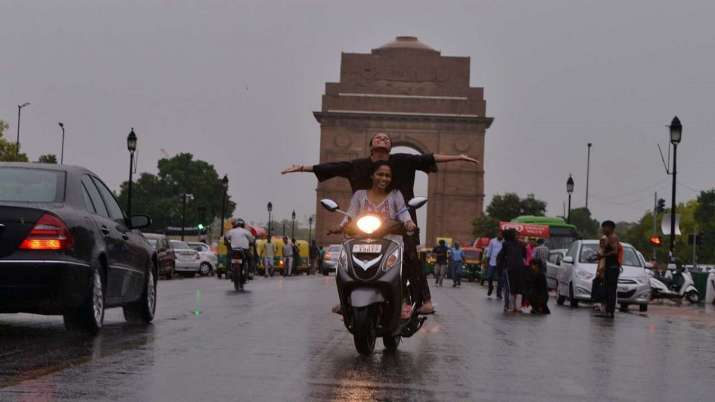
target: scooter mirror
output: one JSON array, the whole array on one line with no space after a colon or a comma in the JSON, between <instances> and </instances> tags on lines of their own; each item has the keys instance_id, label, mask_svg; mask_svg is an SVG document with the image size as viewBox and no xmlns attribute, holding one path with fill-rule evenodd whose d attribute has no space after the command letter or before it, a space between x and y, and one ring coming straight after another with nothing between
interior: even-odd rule
<instances>
[{"instance_id":1,"label":"scooter mirror","mask_svg":"<svg viewBox=\"0 0 715 402\"><path fill-rule=\"evenodd\" d=\"M428 199L425 197L417 196L408 201L408 206L414 209L418 209L425 205L427 203Z\"/></svg>"},{"instance_id":2,"label":"scooter mirror","mask_svg":"<svg viewBox=\"0 0 715 402\"><path fill-rule=\"evenodd\" d=\"M320 202L322 206L331 212L335 212L338 208L338 204L334 201L330 199L322 199Z\"/></svg>"}]
</instances>

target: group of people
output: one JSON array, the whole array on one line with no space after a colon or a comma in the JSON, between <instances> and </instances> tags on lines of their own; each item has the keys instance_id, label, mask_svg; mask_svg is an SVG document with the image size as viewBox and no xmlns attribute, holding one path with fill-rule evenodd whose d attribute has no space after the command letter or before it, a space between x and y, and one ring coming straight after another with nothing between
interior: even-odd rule
<instances>
[{"instance_id":1,"label":"group of people","mask_svg":"<svg viewBox=\"0 0 715 402\"><path fill-rule=\"evenodd\" d=\"M485 256L487 263L488 298L493 294L495 279L497 283L496 294L498 299L504 299L504 311L517 312L539 314L549 314L548 301L549 296L546 278L546 267L549 251L543 239L531 240L527 239L523 241L519 239L515 230L507 229L491 240L485 251Z\"/></svg>"},{"instance_id":2,"label":"group of people","mask_svg":"<svg viewBox=\"0 0 715 402\"><path fill-rule=\"evenodd\" d=\"M440 239L438 245L433 248L433 253L435 257L434 274L435 272L435 286L442 287L444 278L446 277L448 271L452 281L452 287L460 287L463 267L465 263L465 257L459 243L455 241L451 247L447 247L445 240Z\"/></svg>"},{"instance_id":3,"label":"group of people","mask_svg":"<svg viewBox=\"0 0 715 402\"><path fill-rule=\"evenodd\" d=\"M417 246L419 242L419 231L414 210L405 211L404 204L414 197L414 183L416 171L428 173L436 172L438 163L462 161L479 165L478 161L465 155L451 155L429 154L417 155L396 153L391 155L392 140L386 133L376 133L369 141L370 153L369 157L346 161L330 162L313 165L292 165L281 173L312 172L320 182L336 177L342 177L349 181L353 194L349 214L354 217L367 212L381 215L386 218L400 221L404 226L406 234L399 239L404 245L404 279L410 283L414 298L420 314L429 314L434 311L428 284L417 254ZM403 307L402 318L411 316L410 305L406 303ZM345 220L340 227L343 228L349 223Z\"/></svg>"}]
</instances>

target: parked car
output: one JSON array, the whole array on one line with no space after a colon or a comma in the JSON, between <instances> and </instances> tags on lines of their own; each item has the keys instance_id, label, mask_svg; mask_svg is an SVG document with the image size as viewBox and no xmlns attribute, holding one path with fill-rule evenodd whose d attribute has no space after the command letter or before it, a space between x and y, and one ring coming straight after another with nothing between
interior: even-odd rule
<instances>
[{"instance_id":1,"label":"parked car","mask_svg":"<svg viewBox=\"0 0 715 402\"><path fill-rule=\"evenodd\" d=\"M181 275L187 277L192 277L199 273L201 261L199 253L188 245L185 241L175 240L170 240L169 243L176 257L175 262L175 271Z\"/></svg>"},{"instance_id":2,"label":"parked car","mask_svg":"<svg viewBox=\"0 0 715 402\"><path fill-rule=\"evenodd\" d=\"M201 242L188 242L187 244L193 249L198 252L200 257L200 261L199 274L203 276L207 276L213 274L218 262L217 255L211 250L210 246L205 243Z\"/></svg>"},{"instance_id":3,"label":"parked car","mask_svg":"<svg viewBox=\"0 0 715 402\"><path fill-rule=\"evenodd\" d=\"M557 249L549 251L549 257L547 263L547 272L546 276L548 289L552 290L557 288L559 272L563 269L561 263L563 258L568 250L566 249Z\"/></svg>"},{"instance_id":4,"label":"parked car","mask_svg":"<svg viewBox=\"0 0 715 402\"><path fill-rule=\"evenodd\" d=\"M598 240L579 240L572 243L561 263L563 269L559 272L557 288L557 304L562 305L567 299L572 307L577 307L579 301L590 302L591 296L592 282L595 276L597 264L596 254L598 247ZM624 250L624 260L622 266L623 270L619 277L617 295L620 308L624 311L631 304L639 305L640 311L647 311L651 291L650 284L643 259L638 256L638 252L630 244L622 243Z\"/></svg>"},{"instance_id":5,"label":"parked car","mask_svg":"<svg viewBox=\"0 0 715 402\"><path fill-rule=\"evenodd\" d=\"M30 313L48 315L62 315L66 329L96 334L102 328L106 308L122 307L126 321L150 323L155 315L157 266L155 253L137 229L148 226L151 220L146 215L127 218L111 191L93 172L80 167L27 163L0 163L0 313Z\"/></svg>"},{"instance_id":6,"label":"parked car","mask_svg":"<svg viewBox=\"0 0 715 402\"><path fill-rule=\"evenodd\" d=\"M325 253L320 268L323 275L328 275L332 271L336 271L339 257L343 246L339 244L334 244L329 246L325 249Z\"/></svg>"},{"instance_id":7,"label":"parked car","mask_svg":"<svg viewBox=\"0 0 715 402\"><path fill-rule=\"evenodd\" d=\"M174 277L176 262L176 257L174 252L170 245L167 237L162 234L144 233L144 237L153 248L156 251L159 277L163 275L166 279L171 279Z\"/></svg>"}]
</instances>

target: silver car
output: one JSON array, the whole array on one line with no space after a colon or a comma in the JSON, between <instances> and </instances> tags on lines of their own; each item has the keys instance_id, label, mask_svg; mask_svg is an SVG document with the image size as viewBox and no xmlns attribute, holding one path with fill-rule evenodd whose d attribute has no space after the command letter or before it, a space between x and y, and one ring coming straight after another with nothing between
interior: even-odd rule
<instances>
[{"instance_id":1,"label":"silver car","mask_svg":"<svg viewBox=\"0 0 715 402\"><path fill-rule=\"evenodd\" d=\"M549 256L547 262L547 272L546 276L548 289L552 290L557 288L559 272L563 269L561 262L563 258L568 250L566 249L558 249L549 251Z\"/></svg>"},{"instance_id":2,"label":"silver car","mask_svg":"<svg viewBox=\"0 0 715 402\"><path fill-rule=\"evenodd\" d=\"M201 262L199 270L200 275L205 276L209 275L213 273L217 265L218 260L216 254L212 252L210 246L205 243L201 242L187 242L188 245L199 253Z\"/></svg>"},{"instance_id":3,"label":"silver car","mask_svg":"<svg viewBox=\"0 0 715 402\"><path fill-rule=\"evenodd\" d=\"M198 252L190 247L186 242L178 240L170 240L170 245L173 250L176 257L175 264L175 271L185 276L193 276L200 271L201 258Z\"/></svg>"},{"instance_id":4,"label":"silver car","mask_svg":"<svg viewBox=\"0 0 715 402\"><path fill-rule=\"evenodd\" d=\"M567 299L572 307L577 307L579 301L590 302L592 285L596 273L597 263L596 257L598 246L598 240L580 240L572 243L561 262L562 270L558 273L557 296L557 304L562 305ZM617 295L621 310L626 310L630 304L638 304L641 311L647 311L651 291L650 284L643 259L638 254L637 250L628 244L623 243L624 253L623 270L619 277Z\"/></svg>"}]
</instances>

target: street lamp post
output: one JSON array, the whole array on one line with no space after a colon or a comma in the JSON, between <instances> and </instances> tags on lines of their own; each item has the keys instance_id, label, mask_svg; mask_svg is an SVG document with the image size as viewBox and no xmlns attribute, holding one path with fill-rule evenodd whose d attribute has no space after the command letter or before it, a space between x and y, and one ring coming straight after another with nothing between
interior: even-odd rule
<instances>
[{"instance_id":1,"label":"street lamp post","mask_svg":"<svg viewBox=\"0 0 715 402\"><path fill-rule=\"evenodd\" d=\"M220 237L223 238L224 232L224 223L226 203L227 194L227 190L229 181L227 175L223 175L225 176L221 179L222 193L222 199L221 218Z\"/></svg>"},{"instance_id":2,"label":"street lamp post","mask_svg":"<svg viewBox=\"0 0 715 402\"><path fill-rule=\"evenodd\" d=\"M585 205L586 209L588 209L589 201L589 195L590 163L590 158L592 143L588 143L587 146L587 165L586 186L586 192Z\"/></svg>"},{"instance_id":3,"label":"street lamp post","mask_svg":"<svg viewBox=\"0 0 715 402\"><path fill-rule=\"evenodd\" d=\"M295 224L296 214L294 210L293 209L291 216L292 220L291 233L291 237L292 239L295 238Z\"/></svg>"},{"instance_id":4,"label":"street lamp post","mask_svg":"<svg viewBox=\"0 0 715 402\"><path fill-rule=\"evenodd\" d=\"M676 208L676 188L677 166L677 147L682 138L682 130L683 126L676 115L671 122L669 127L670 133L670 141L673 146L673 157L672 180L672 192L670 232L670 255L672 259L674 256L675 234Z\"/></svg>"},{"instance_id":5,"label":"street lamp post","mask_svg":"<svg viewBox=\"0 0 715 402\"><path fill-rule=\"evenodd\" d=\"M574 188L574 181L571 174L569 177L566 184L568 196L568 202L567 219L567 223L570 223L571 205L571 198Z\"/></svg>"},{"instance_id":6,"label":"street lamp post","mask_svg":"<svg viewBox=\"0 0 715 402\"><path fill-rule=\"evenodd\" d=\"M134 154L136 150L138 139L132 127L127 139L127 148L130 154L129 175L128 187L127 198L127 214L131 220L132 212L132 194L133 168L134 170L133 162Z\"/></svg>"},{"instance_id":7,"label":"street lamp post","mask_svg":"<svg viewBox=\"0 0 715 402\"><path fill-rule=\"evenodd\" d=\"M65 134L65 130L64 126L62 122L59 122L58 124L61 129L62 132L61 137L62 135L61 146L60 161L60 165L64 164L63 163L64 147Z\"/></svg>"},{"instance_id":8,"label":"street lamp post","mask_svg":"<svg viewBox=\"0 0 715 402\"><path fill-rule=\"evenodd\" d=\"M268 217L268 237L270 240L272 233L272 211L273 207L272 202L269 201L267 205Z\"/></svg>"},{"instance_id":9,"label":"street lamp post","mask_svg":"<svg viewBox=\"0 0 715 402\"><path fill-rule=\"evenodd\" d=\"M312 230L313 216L311 215L308 220L309 224L309 244L312 244Z\"/></svg>"},{"instance_id":10,"label":"street lamp post","mask_svg":"<svg viewBox=\"0 0 715 402\"><path fill-rule=\"evenodd\" d=\"M17 128L16 151L16 156L18 156L20 151L20 130L21 114L21 110L25 107L29 106L31 104L28 102L18 105L18 109Z\"/></svg>"},{"instance_id":11,"label":"street lamp post","mask_svg":"<svg viewBox=\"0 0 715 402\"><path fill-rule=\"evenodd\" d=\"M181 240L184 241L185 233L185 225L186 209L187 199L193 199L193 194L189 194L185 193L183 195L182 211L181 232Z\"/></svg>"}]
</instances>

